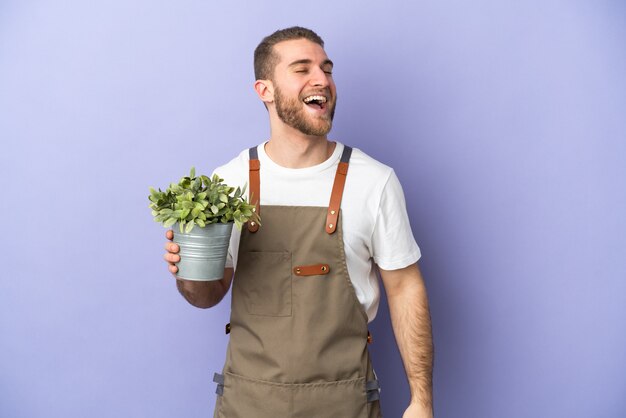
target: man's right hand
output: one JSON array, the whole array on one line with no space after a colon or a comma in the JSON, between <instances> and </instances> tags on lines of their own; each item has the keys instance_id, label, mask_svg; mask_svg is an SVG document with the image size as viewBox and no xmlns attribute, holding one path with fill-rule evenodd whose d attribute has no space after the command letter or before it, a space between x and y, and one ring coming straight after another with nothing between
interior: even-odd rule
<instances>
[{"instance_id":1,"label":"man's right hand","mask_svg":"<svg viewBox=\"0 0 626 418\"><path fill-rule=\"evenodd\" d=\"M179 291L184 298L192 305L201 308L208 308L217 304L224 296L230 287L233 275L233 267L225 268L223 278L219 280L209 281L201 281L185 280L176 276L179 268L174 264L180 261L180 257L179 253L180 249L179 245L172 242L174 235L172 229L165 232L167 240L164 247L166 251L163 257L168 264L168 269L176 279L176 284Z\"/></svg>"},{"instance_id":2,"label":"man's right hand","mask_svg":"<svg viewBox=\"0 0 626 418\"><path fill-rule=\"evenodd\" d=\"M167 251L164 255L164 259L168 264L168 268L171 273L175 276L178 271L178 267L174 264L180 261L180 257L177 253L181 250L178 245L172 242L173 238L173 231L169 229L166 233L166 237L168 240L165 244L165 250Z\"/></svg>"}]
</instances>

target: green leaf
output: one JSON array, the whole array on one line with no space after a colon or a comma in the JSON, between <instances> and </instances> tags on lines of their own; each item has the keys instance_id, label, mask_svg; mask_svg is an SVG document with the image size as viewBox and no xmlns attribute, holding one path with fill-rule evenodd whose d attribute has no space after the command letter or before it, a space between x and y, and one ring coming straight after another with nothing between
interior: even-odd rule
<instances>
[{"instance_id":1,"label":"green leaf","mask_svg":"<svg viewBox=\"0 0 626 418\"><path fill-rule=\"evenodd\" d=\"M179 221L181 231L193 229L193 225L207 225L217 223L235 222L238 227L250 219L253 219L258 222L259 218L252 210L254 206L248 203L255 196L245 196L248 184L237 187L232 187L224 183L222 178L218 174L214 174L210 177L196 174L195 167L192 166L188 177L182 177L178 183L170 183L169 187L164 191L150 187L149 207L155 220L170 226Z\"/></svg>"},{"instance_id":2,"label":"green leaf","mask_svg":"<svg viewBox=\"0 0 626 418\"><path fill-rule=\"evenodd\" d=\"M177 222L177 219L175 218L168 218L163 224L163 226L167 228L170 227Z\"/></svg>"},{"instance_id":3,"label":"green leaf","mask_svg":"<svg viewBox=\"0 0 626 418\"><path fill-rule=\"evenodd\" d=\"M207 226L206 225L205 222L201 219L196 219L195 222L196 222L198 226L203 227Z\"/></svg>"},{"instance_id":4,"label":"green leaf","mask_svg":"<svg viewBox=\"0 0 626 418\"><path fill-rule=\"evenodd\" d=\"M185 230L186 233L192 232L191 231L195 225L194 220L191 220L191 221L187 223Z\"/></svg>"},{"instance_id":5,"label":"green leaf","mask_svg":"<svg viewBox=\"0 0 626 418\"><path fill-rule=\"evenodd\" d=\"M193 181L192 189L197 192L201 188L202 184L202 183L201 179L197 178Z\"/></svg>"}]
</instances>

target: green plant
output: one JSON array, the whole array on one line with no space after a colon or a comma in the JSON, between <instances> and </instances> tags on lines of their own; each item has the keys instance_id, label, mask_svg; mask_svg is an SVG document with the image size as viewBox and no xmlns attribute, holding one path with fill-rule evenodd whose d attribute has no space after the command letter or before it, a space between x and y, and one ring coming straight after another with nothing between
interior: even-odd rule
<instances>
[{"instance_id":1,"label":"green plant","mask_svg":"<svg viewBox=\"0 0 626 418\"><path fill-rule=\"evenodd\" d=\"M244 199L245 187L236 189L223 183L223 179L216 175L211 178L203 175L196 177L194 167L192 167L189 176L182 177L178 184L172 183L165 191L157 190L151 187L149 198L153 216L155 221L162 223L164 227L170 227L178 221L181 232L190 232L195 226L204 227L209 224L234 222L237 228L241 230L243 224L249 220L259 223L259 218L255 211L255 207Z\"/></svg>"}]
</instances>

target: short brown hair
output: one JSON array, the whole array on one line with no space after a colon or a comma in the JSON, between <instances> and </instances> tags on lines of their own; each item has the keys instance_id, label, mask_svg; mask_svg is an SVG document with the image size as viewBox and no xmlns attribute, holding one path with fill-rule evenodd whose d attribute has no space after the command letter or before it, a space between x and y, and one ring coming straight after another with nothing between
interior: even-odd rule
<instances>
[{"instance_id":1,"label":"short brown hair","mask_svg":"<svg viewBox=\"0 0 626 418\"><path fill-rule=\"evenodd\" d=\"M280 42L299 39L305 39L318 44L323 47L324 43L321 37L311 30L303 27L294 26L286 29L279 30L264 38L254 51L254 67L255 77L257 80L266 79L272 79L275 66L278 62L278 58L273 49L274 45Z\"/></svg>"}]
</instances>

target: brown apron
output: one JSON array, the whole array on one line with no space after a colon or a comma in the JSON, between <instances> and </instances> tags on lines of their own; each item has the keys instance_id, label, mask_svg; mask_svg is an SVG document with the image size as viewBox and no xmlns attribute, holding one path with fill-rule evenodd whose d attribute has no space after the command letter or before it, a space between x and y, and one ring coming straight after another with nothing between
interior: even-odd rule
<instances>
[{"instance_id":1,"label":"brown apron","mask_svg":"<svg viewBox=\"0 0 626 418\"><path fill-rule=\"evenodd\" d=\"M242 231L236 273L233 281L231 322L227 327L230 340L223 374L214 374L218 394L214 418L380 418L379 386L371 365L368 349L367 315L357 298L347 271L339 210L351 149L345 146L335 179L329 207L267 206L259 207L260 198L259 163L256 147L250 149L250 191L258 212L262 209L261 227L251 222Z\"/></svg>"}]
</instances>

